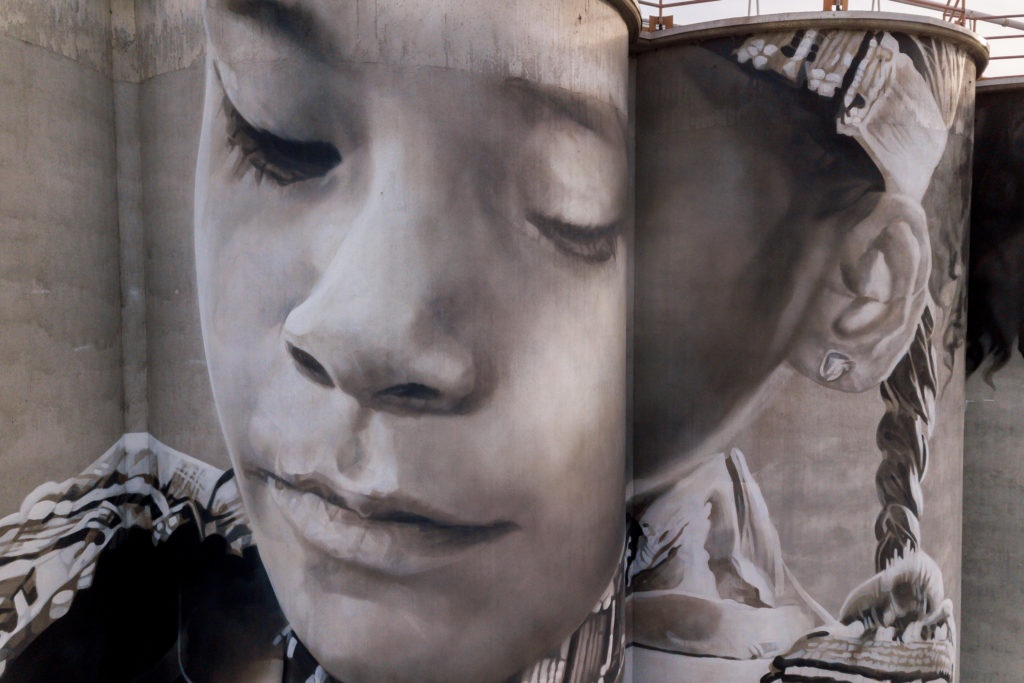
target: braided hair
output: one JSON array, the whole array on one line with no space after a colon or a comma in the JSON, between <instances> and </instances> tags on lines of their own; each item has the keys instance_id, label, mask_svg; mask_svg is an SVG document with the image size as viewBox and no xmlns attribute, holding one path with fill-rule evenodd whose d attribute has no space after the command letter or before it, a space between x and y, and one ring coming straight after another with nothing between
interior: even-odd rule
<instances>
[{"instance_id":1,"label":"braided hair","mask_svg":"<svg viewBox=\"0 0 1024 683\"><path fill-rule=\"evenodd\" d=\"M927 469L930 437L933 430L937 379L935 351L932 341L934 322L930 309L926 308L918 324L910 347L889 376L880 386L880 393L885 405L885 412L877 428L876 443L884 456L876 474L876 488L882 508L875 522L876 549L875 570L881 572L898 557L918 549L920 542L920 518L923 505L920 483Z\"/></svg>"},{"instance_id":2,"label":"braided hair","mask_svg":"<svg viewBox=\"0 0 1024 683\"><path fill-rule=\"evenodd\" d=\"M927 471L938 389L936 341L941 343L945 368L952 378L956 353L964 343L964 319L967 286L963 275L967 236L965 228L969 205L968 184L963 181L970 169L971 129L959 130L963 122L970 122L974 102L966 85L971 81L964 55L951 45L928 38L905 36L900 39L902 50L909 55L928 84L950 136L922 202L927 214L933 265L929 280L930 301L918 322L910 346L879 389L885 410L876 431L876 443L883 456L874 478L881 509L875 521L875 570L881 573L898 559L921 549L920 519L923 511L921 483ZM936 340L936 306L944 326Z\"/></svg>"},{"instance_id":3,"label":"braided hair","mask_svg":"<svg viewBox=\"0 0 1024 683\"><path fill-rule=\"evenodd\" d=\"M918 321L911 344L879 389L885 409L876 431L876 443L882 455L874 480L881 509L875 521L875 571L882 572L910 554L922 554L920 521L923 510L921 483L927 472L939 384L937 345L941 345L944 368L952 379L957 349L964 345L967 286L964 270L967 249L965 228L970 204L969 185L963 181L970 169L972 96L963 88L971 79L964 71L966 60L956 55L953 47L928 39L911 37L900 42L928 83L950 133L945 150L922 202L927 214L933 266L928 285L930 300ZM943 326L936 334L936 311Z\"/></svg>"}]
</instances>

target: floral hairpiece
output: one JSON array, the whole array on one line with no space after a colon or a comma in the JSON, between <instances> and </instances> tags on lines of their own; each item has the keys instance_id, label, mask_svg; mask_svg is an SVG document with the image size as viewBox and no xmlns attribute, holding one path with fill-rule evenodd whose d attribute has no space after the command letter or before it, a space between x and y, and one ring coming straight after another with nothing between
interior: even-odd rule
<instances>
[{"instance_id":1,"label":"floral hairpiece","mask_svg":"<svg viewBox=\"0 0 1024 683\"><path fill-rule=\"evenodd\" d=\"M842 30L823 31L809 29L753 35L747 38L734 55L740 64L748 64L758 71L774 73L796 87L803 87L826 99L840 98L837 109L837 133L856 139L877 165L884 178L887 190L921 200L945 148L951 119L950 111L958 102L958 94L951 91L951 80L940 74L922 74L891 33ZM944 46L927 46L917 41L922 50L940 49ZM958 62L963 66L967 56L960 53ZM948 63L950 56L944 53L942 63Z\"/></svg>"}]
</instances>

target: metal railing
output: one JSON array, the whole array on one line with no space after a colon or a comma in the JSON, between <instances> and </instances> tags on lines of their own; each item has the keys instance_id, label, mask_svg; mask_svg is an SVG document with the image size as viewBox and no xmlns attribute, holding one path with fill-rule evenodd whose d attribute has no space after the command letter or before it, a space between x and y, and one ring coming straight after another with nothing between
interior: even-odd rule
<instances>
[{"instance_id":1,"label":"metal railing","mask_svg":"<svg viewBox=\"0 0 1024 683\"><path fill-rule=\"evenodd\" d=\"M883 0L887 2L913 7L924 12L926 16L936 16L945 21L964 27L981 34L991 45L990 67L986 70L985 77L1024 76L1024 12L1008 14L988 13L969 7L967 0ZM682 10L684 14L699 5L728 4L733 14L723 13L714 18L727 18L734 15L739 4L736 0L729 2L725 0L636 0L644 17L644 31L654 31L672 28L694 22L672 10ZM821 0L822 11L843 11L849 9L850 0ZM761 15L761 0L746 0L746 16ZM816 9L817 0L805 2L791 0L787 5L803 5L798 9ZM882 0L870 0L870 11L882 11ZM972 0L974 7L987 6L985 0ZM643 8L651 8L648 13Z\"/></svg>"}]
</instances>

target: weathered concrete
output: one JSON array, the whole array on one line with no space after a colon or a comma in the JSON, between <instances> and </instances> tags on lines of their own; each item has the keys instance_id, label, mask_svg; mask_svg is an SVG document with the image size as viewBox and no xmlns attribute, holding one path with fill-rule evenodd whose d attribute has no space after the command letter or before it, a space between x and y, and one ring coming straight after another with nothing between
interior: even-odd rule
<instances>
[{"instance_id":1,"label":"weathered concrete","mask_svg":"<svg viewBox=\"0 0 1024 683\"><path fill-rule=\"evenodd\" d=\"M200 3L193 0L76 0L58 3L4 0L0 14L0 138L0 218L3 276L0 280L0 360L10 368L0 376L0 411L6 423L0 434L0 458L6 475L0 483L0 511L10 510L38 483L78 473L125 431L153 431L174 446L224 466L228 465L206 376L195 295L191 245L193 173L202 91L203 36Z\"/></svg>"},{"instance_id":2,"label":"weathered concrete","mask_svg":"<svg viewBox=\"0 0 1024 683\"><path fill-rule=\"evenodd\" d=\"M3 13L6 31L18 30L37 44L6 36L0 37L0 213L0 374L0 469L0 504L6 513L42 481L72 476L105 451L123 432L122 412L117 209L113 99L105 53L95 45L106 35L94 22L92 11L102 3L78 3L77 25L68 26L66 14L45 12L31 21L11 7ZM44 3L23 3L27 7L44 8ZM67 28L72 38L57 29Z\"/></svg>"},{"instance_id":3,"label":"weathered concrete","mask_svg":"<svg viewBox=\"0 0 1024 683\"><path fill-rule=\"evenodd\" d=\"M148 428L145 251L145 239L142 209L141 156L141 129L139 117L139 87L136 83L119 81L114 83L114 96L117 162L118 217L120 244L122 350L122 380L124 396L124 419L126 432L145 432Z\"/></svg>"},{"instance_id":4,"label":"weathered concrete","mask_svg":"<svg viewBox=\"0 0 1024 683\"><path fill-rule=\"evenodd\" d=\"M202 23L201 4L200 0L135 0L136 24L136 42L139 48L136 78L141 81L166 73L199 65L203 62L205 37ZM192 104L199 105L198 101Z\"/></svg>"},{"instance_id":5,"label":"weathered concrete","mask_svg":"<svg viewBox=\"0 0 1024 683\"><path fill-rule=\"evenodd\" d=\"M202 100L204 41L200 3L193 0L114 0L114 8L121 10L114 20L114 68L119 122L124 121L126 131L135 125L134 135L126 135L124 150L119 151L119 186L124 194L121 211L125 354L125 418L129 431L149 431L174 447L225 467L228 463L208 383L195 294L192 243L193 178Z\"/></svg>"},{"instance_id":6,"label":"weathered concrete","mask_svg":"<svg viewBox=\"0 0 1024 683\"><path fill-rule=\"evenodd\" d=\"M1024 531L1021 524L1024 504L1024 362L1015 351L1022 317L1024 246L1024 146L1024 78L986 80L978 89L973 172L970 295L969 301L972 337L1003 343L1011 361L994 375L995 388L984 382L985 364L967 383L967 397L964 480L964 580L963 668L965 680L1001 683L1022 680L1024 653L1024 578Z\"/></svg>"},{"instance_id":7,"label":"weathered concrete","mask_svg":"<svg viewBox=\"0 0 1024 683\"><path fill-rule=\"evenodd\" d=\"M1024 532L1020 521L1024 516L1024 419L1021 407L1024 402L1024 360L1016 357L995 376L995 389L985 383L980 375L972 376L967 384L964 478L963 614L962 662L963 680L993 683L1015 683L1021 680L1024 649L1024 582L1021 578L1021 569L1024 565Z\"/></svg>"},{"instance_id":8,"label":"weathered concrete","mask_svg":"<svg viewBox=\"0 0 1024 683\"><path fill-rule=\"evenodd\" d=\"M0 4L0 34L41 47L109 76L111 72L111 0L62 0L58 2L42 2L38 0L3 0Z\"/></svg>"},{"instance_id":9,"label":"weathered concrete","mask_svg":"<svg viewBox=\"0 0 1024 683\"><path fill-rule=\"evenodd\" d=\"M210 391L200 326L196 291L192 229L195 158L198 146L204 73L201 64L150 78L140 85L140 113L143 124L142 155L142 179L146 233L146 306L149 432L171 446L222 467L230 467Z\"/></svg>"},{"instance_id":10,"label":"weathered concrete","mask_svg":"<svg viewBox=\"0 0 1024 683\"><path fill-rule=\"evenodd\" d=\"M201 62L204 55L204 36L200 1L194 0L111 0L111 38L113 46L113 76L117 81L140 82L163 73L193 66Z\"/></svg>"}]
</instances>

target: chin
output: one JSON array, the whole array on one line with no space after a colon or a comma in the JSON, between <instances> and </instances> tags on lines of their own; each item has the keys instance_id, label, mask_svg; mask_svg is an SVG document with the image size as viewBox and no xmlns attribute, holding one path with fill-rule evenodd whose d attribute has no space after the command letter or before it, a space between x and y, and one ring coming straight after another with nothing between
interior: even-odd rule
<instances>
[{"instance_id":1,"label":"chin","mask_svg":"<svg viewBox=\"0 0 1024 683\"><path fill-rule=\"evenodd\" d=\"M519 613L508 594L494 591L490 583L453 568L428 575L395 577L327 557L287 537L287 529L256 528L257 542L283 612L295 634L322 667L335 678L346 683L409 683L502 683L535 662L572 632L565 623L544 627L553 615ZM439 588L437 584L460 587L456 592ZM472 588L485 583L486 590Z\"/></svg>"},{"instance_id":2,"label":"chin","mask_svg":"<svg viewBox=\"0 0 1024 683\"><path fill-rule=\"evenodd\" d=\"M493 614L489 620L479 618L466 620L448 617L442 612L423 614L387 607L346 596L308 596L322 606L305 624L292 624L296 634L323 668L334 677L346 683L390 682L401 683L502 683L540 658L546 648L530 642L531 634L509 634L499 614Z\"/></svg>"}]
</instances>

